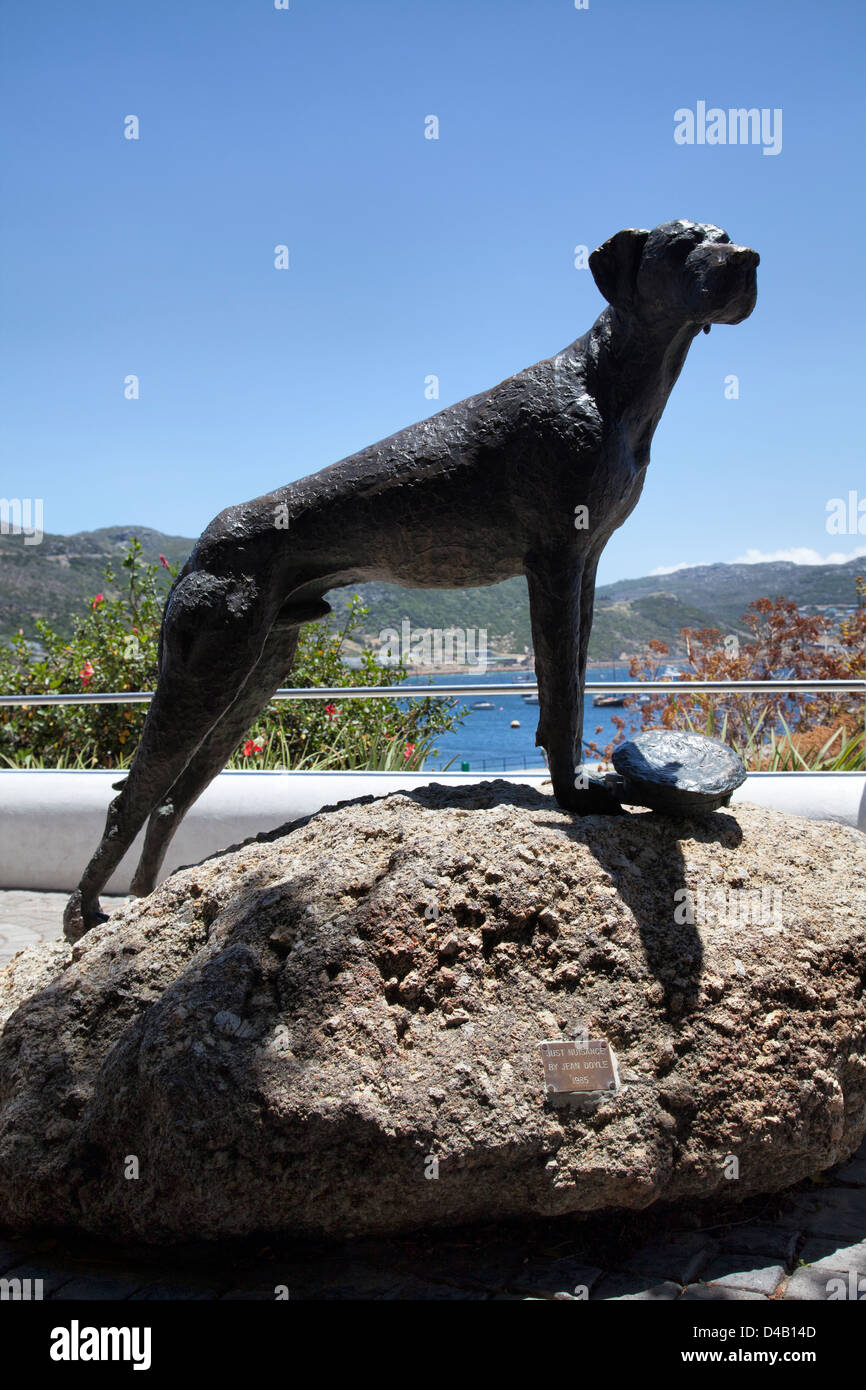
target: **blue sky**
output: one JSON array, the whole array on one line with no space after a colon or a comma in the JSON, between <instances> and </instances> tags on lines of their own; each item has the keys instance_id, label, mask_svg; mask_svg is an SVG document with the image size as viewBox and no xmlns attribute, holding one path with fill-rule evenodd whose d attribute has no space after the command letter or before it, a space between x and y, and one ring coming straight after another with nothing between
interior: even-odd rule
<instances>
[{"instance_id":1,"label":"blue sky","mask_svg":"<svg viewBox=\"0 0 866 1390\"><path fill-rule=\"evenodd\" d=\"M4 155L2 494L44 498L44 528L55 533L130 522L195 536L219 510L316 470L557 350L586 330L604 305L588 271L573 268L573 247L596 245L617 230L683 216L716 223L761 252L758 307L749 321L698 338L657 433L643 500L603 556L602 582L675 565L771 555L848 555L866 550L866 535L826 533L827 501L866 487L863 459L863 7L859 0L728 0L721 6L686 0L593 0L581 11L569 0L334 0L291 0L288 12L265 0L151 0L145 5L6 0L2 48ZM782 109L782 152L773 156L752 145L676 145L673 112L697 105ZM275 245L289 245L290 270L274 269ZM139 117L140 139L124 139L125 116ZM425 116L439 117L439 140L424 139ZM139 376L140 399L124 399L124 379ZM425 399L425 378L439 377L439 401ZM725 377L737 375L740 399L725 399Z\"/></svg>"}]
</instances>

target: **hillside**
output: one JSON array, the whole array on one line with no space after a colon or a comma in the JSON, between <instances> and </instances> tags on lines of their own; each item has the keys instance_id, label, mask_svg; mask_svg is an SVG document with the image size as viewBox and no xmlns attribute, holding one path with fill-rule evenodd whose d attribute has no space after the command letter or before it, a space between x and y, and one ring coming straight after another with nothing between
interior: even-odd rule
<instances>
[{"instance_id":1,"label":"hillside","mask_svg":"<svg viewBox=\"0 0 866 1390\"><path fill-rule=\"evenodd\" d=\"M182 564L193 545L187 538L169 536L145 527L127 526L77 533L69 536L45 534L39 545L25 545L23 536L0 535L0 637L7 637L21 628L28 637L35 636L35 619L42 618L62 633L70 631L74 617L93 596L106 588L102 572L111 559L117 572L129 540L137 536L147 557L155 560L162 552L171 563Z\"/></svg>"},{"instance_id":2,"label":"hillside","mask_svg":"<svg viewBox=\"0 0 866 1390\"><path fill-rule=\"evenodd\" d=\"M465 629L488 629L488 647L501 652L522 652L531 642L527 587L524 578L516 578L488 588L466 590L410 591L386 584L365 585L360 590L370 611L365 623L368 638L375 643L381 630L394 627L400 632L402 619L409 617L413 629L456 626ZM641 650L651 638L667 641L684 626L699 627L714 625L712 615L668 594L649 594L627 601L597 601L589 654L593 659L618 658L621 653ZM337 615L344 611L350 591L339 591L330 598Z\"/></svg>"},{"instance_id":3,"label":"hillside","mask_svg":"<svg viewBox=\"0 0 866 1390\"><path fill-rule=\"evenodd\" d=\"M808 566L785 562L771 562L756 564L720 564L692 567L666 575L619 581L599 591L607 599L631 603L662 590L678 600L714 614L718 625L736 624L752 600L760 596L784 596L802 607L822 605L846 606L856 603L855 577L866 573L866 556L842 564Z\"/></svg>"},{"instance_id":4,"label":"hillside","mask_svg":"<svg viewBox=\"0 0 866 1390\"><path fill-rule=\"evenodd\" d=\"M718 564L694 567L669 574L621 581L598 589L590 657L607 660L641 650L652 637L671 644L682 627L716 627L726 633L742 631L742 617L750 601L762 596L791 598L800 606L825 605L846 606L856 603L855 576L866 572L866 557L840 565L805 566L782 562L745 565ZM111 527L67 536L46 534L41 544L26 546L22 536L0 535L0 638L22 628L27 636L35 636L35 620L41 617L61 631L70 631L72 620L94 594L107 588L102 573L109 558L118 565L129 539L137 537L149 558L163 554L175 565L186 559L194 541L142 527ZM408 590L375 582L359 588L370 611L365 623L367 638L374 643L383 629L398 628L406 617L414 628L449 627L487 629L489 649L520 652L531 644L526 581L517 577L491 587L466 590ZM353 590L339 590L330 596L338 621Z\"/></svg>"}]
</instances>

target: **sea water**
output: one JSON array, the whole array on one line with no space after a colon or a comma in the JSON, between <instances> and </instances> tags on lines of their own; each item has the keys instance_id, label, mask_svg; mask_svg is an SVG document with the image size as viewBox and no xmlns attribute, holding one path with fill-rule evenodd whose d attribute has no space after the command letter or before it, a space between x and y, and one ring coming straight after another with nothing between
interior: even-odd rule
<instances>
[{"instance_id":1,"label":"sea water","mask_svg":"<svg viewBox=\"0 0 866 1390\"><path fill-rule=\"evenodd\" d=\"M458 700L458 708L465 716L461 725L436 737L433 743L436 754L429 755L425 763L425 769L460 771L463 763L468 763L471 772L543 769L545 765L542 752L534 743L540 707L525 702L519 693L511 695L490 695L494 709L476 711L470 705L486 698L482 693ZM593 741L602 749L613 740L617 732L612 716L624 717L628 733L640 729L640 708L615 707L595 708L592 703L593 692L588 690L585 701L583 739ZM499 672L459 674L419 673L409 678L408 685L495 685L515 682L515 672ZM626 667L598 667L588 673L588 681L630 680ZM519 721L520 728L510 728L512 719Z\"/></svg>"}]
</instances>

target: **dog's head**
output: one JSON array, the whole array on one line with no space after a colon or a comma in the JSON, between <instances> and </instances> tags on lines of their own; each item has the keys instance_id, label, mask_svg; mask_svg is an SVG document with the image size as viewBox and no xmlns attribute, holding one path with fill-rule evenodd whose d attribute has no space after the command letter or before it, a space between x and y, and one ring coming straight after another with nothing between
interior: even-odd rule
<instances>
[{"instance_id":1,"label":"dog's head","mask_svg":"<svg viewBox=\"0 0 866 1390\"><path fill-rule=\"evenodd\" d=\"M732 243L725 232L712 225L681 220L660 225L651 231L628 229L614 235L590 255L589 264L599 290L614 308L648 324L674 328L692 323L709 331L709 324L737 324L750 315L756 303L758 252Z\"/></svg>"}]
</instances>

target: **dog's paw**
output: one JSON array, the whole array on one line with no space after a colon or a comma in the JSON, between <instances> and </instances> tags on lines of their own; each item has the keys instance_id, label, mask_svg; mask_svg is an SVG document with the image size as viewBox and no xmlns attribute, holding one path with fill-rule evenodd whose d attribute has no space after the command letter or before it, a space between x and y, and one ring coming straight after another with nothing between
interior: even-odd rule
<instances>
[{"instance_id":1,"label":"dog's paw","mask_svg":"<svg viewBox=\"0 0 866 1390\"><path fill-rule=\"evenodd\" d=\"M66 940L74 944L92 927L108 920L107 914L101 913L97 899L95 908L91 907L85 909L80 890L76 890L70 897L63 914L63 933Z\"/></svg>"}]
</instances>

